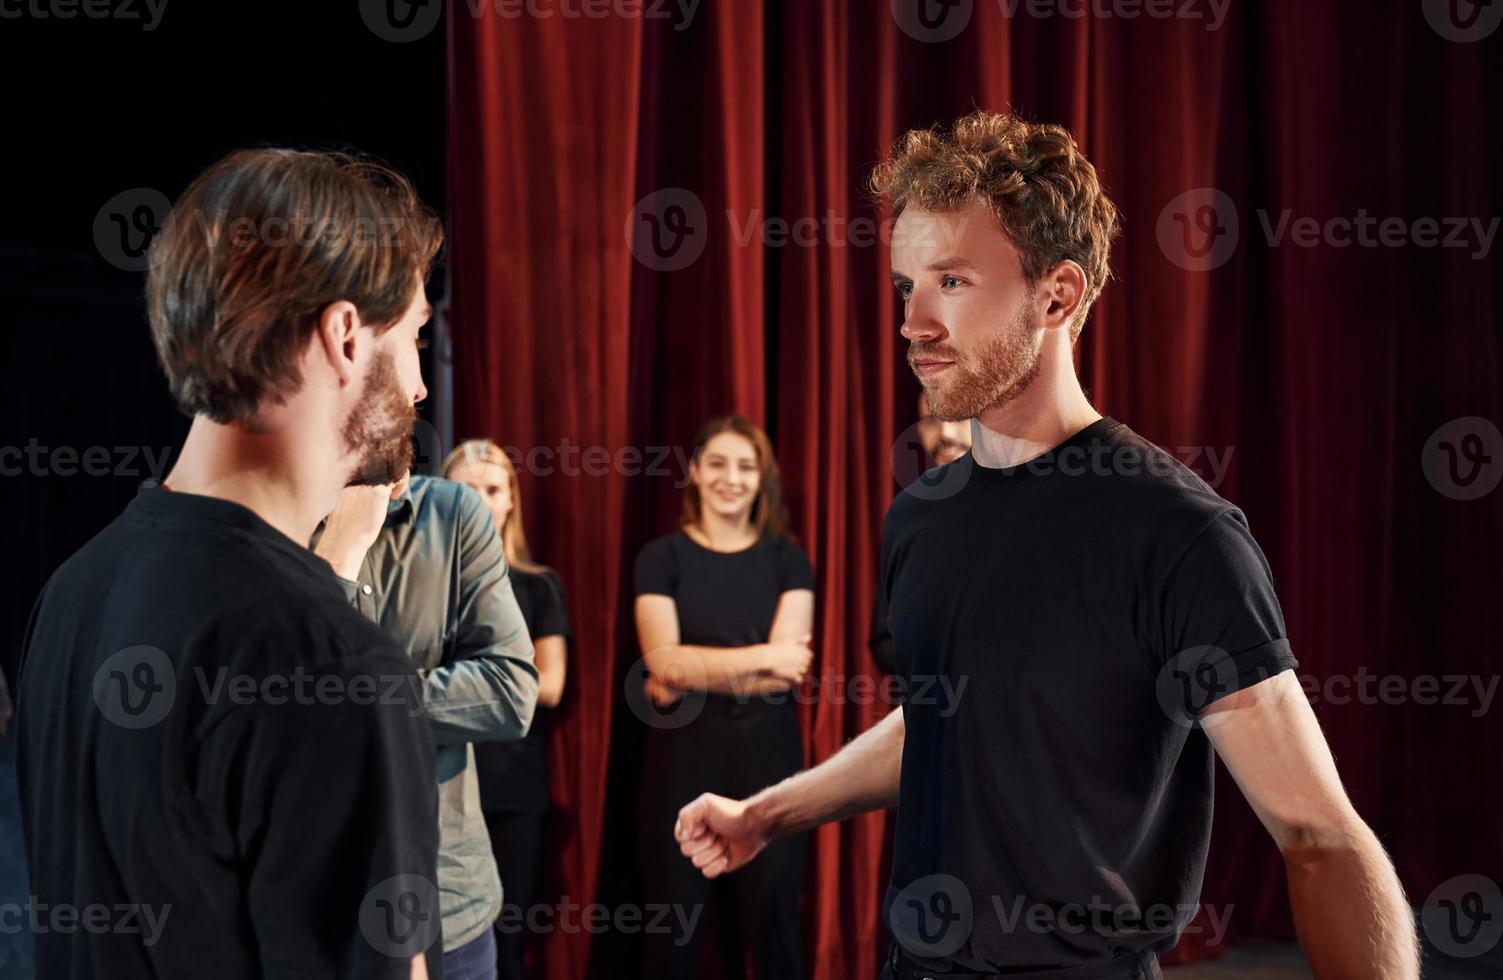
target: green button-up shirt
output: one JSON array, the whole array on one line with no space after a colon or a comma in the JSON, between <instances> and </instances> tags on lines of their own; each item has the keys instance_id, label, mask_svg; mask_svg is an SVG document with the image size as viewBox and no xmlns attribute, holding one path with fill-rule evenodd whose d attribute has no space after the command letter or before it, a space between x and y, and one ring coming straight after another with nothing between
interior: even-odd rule
<instances>
[{"instance_id":1,"label":"green button-up shirt","mask_svg":"<svg viewBox=\"0 0 1503 980\"><path fill-rule=\"evenodd\" d=\"M414 475L406 492L390 503L384 527L364 558L357 582L341 580L353 605L402 643L425 682L425 710L437 747L440 837L438 868L444 949L450 951L481 936L501 911L502 891L481 807L471 742L513 740L527 734L539 690L533 648L513 591L500 537L480 497L464 484Z\"/></svg>"}]
</instances>

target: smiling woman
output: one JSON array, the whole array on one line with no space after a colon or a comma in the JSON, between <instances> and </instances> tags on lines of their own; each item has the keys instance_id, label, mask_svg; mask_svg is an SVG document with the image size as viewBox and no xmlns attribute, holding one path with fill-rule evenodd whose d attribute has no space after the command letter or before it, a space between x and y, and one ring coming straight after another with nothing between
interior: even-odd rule
<instances>
[{"instance_id":1,"label":"smiling woman","mask_svg":"<svg viewBox=\"0 0 1503 980\"><path fill-rule=\"evenodd\" d=\"M710 884L679 852L667 829L682 806L704 792L743 794L781 780L802 767L803 749L796 705L788 694L809 673L815 585L808 559L789 534L778 468L768 436L743 416L726 416L708 422L696 439L679 531L650 542L638 556L636 567L636 623L648 675L647 695L660 710L677 705L671 714L642 711L649 728L640 803L640 850L647 902L695 908L712 899ZM756 962L758 977L801 977L803 972L799 901L804 873L805 839L798 834L770 846L756 872L731 882L732 904L716 919L726 925L739 921L739 929L723 927L718 940L729 962L738 962L742 944ZM685 937L647 936L643 976L656 978L697 977L703 929Z\"/></svg>"}]
</instances>

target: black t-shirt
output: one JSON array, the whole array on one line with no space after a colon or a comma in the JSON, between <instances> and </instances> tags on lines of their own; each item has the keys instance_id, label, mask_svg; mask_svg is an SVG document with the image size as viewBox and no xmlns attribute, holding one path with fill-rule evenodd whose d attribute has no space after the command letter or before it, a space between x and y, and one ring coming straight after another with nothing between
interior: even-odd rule
<instances>
[{"instance_id":1,"label":"black t-shirt","mask_svg":"<svg viewBox=\"0 0 1503 980\"><path fill-rule=\"evenodd\" d=\"M764 535L748 548L733 552L720 552L700 546L681 529L650 542L640 551L635 568L635 594L661 594L675 598L682 644L718 647L744 647L767 642L781 596L784 591L815 588L813 574L808 558L796 544L776 535Z\"/></svg>"},{"instance_id":2,"label":"black t-shirt","mask_svg":"<svg viewBox=\"0 0 1503 980\"><path fill-rule=\"evenodd\" d=\"M523 739L506 742L473 742L479 777L482 808L487 812L545 812L549 805L549 784L546 745L550 711L540 706L536 710L528 733ZM572 628L561 585L555 573L550 570L538 574L513 567L509 571L513 592L532 640L561 635L567 644L572 638Z\"/></svg>"},{"instance_id":3,"label":"black t-shirt","mask_svg":"<svg viewBox=\"0 0 1503 980\"><path fill-rule=\"evenodd\" d=\"M328 564L236 503L161 489L143 489L126 511L59 568L47 583L33 615L17 697L20 795L34 902L74 910L73 929L41 929L36 936L36 973L46 977L406 977L411 955L426 947L431 965L439 954L435 750L424 718L419 678L401 648L349 605Z\"/></svg>"},{"instance_id":4,"label":"black t-shirt","mask_svg":"<svg viewBox=\"0 0 1503 980\"><path fill-rule=\"evenodd\" d=\"M783 592L815 588L813 572L807 556L797 544L778 535L763 535L750 547L734 552L719 552L698 544L681 529L647 543L639 553L635 568L635 594L662 594L674 598L682 645L742 648L767 642ZM681 740L700 737L699 727L723 718L737 719L767 715L792 716L795 703L790 697L766 700L719 693L706 693L707 709L699 717L700 726L691 725L677 729L654 729L653 735L670 734Z\"/></svg>"},{"instance_id":5,"label":"black t-shirt","mask_svg":"<svg viewBox=\"0 0 1503 980\"><path fill-rule=\"evenodd\" d=\"M1192 713L1218 697L1295 666L1267 564L1238 510L1177 461L1112 419L1100 419L1036 460L1003 470L978 467L970 454L927 475L895 498L885 520L882 569L900 678L906 679L905 738L892 880L884 908L895 937L924 968L981 972L1068 967L1172 946L1197 905L1211 827L1213 754Z\"/></svg>"}]
</instances>

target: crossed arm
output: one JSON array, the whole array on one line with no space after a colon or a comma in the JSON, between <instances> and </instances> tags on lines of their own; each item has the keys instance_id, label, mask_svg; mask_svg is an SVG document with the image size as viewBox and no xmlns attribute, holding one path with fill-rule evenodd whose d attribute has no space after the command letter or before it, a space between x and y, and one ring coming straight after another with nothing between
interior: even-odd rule
<instances>
[{"instance_id":1,"label":"crossed arm","mask_svg":"<svg viewBox=\"0 0 1503 980\"><path fill-rule=\"evenodd\" d=\"M1300 942L1317 977L1377 977L1386 980L1408 980L1419 977L1418 952L1411 913L1394 870L1377 839L1353 809L1341 785L1328 747L1294 674L1287 671L1212 703L1202 720L1208 736L1284 857ZM683 853L709 878L743 867L773 838L896 803L905 730L900 708L819 766L795 775L742 802L705 794L681 809L674 831Z\"/></svg>"},{"instance_id":2,"label":"crossed arm","mask_svg":"<svg viewBox=\"0 0 1503 980\"><path fill-rule=\"evenodd\" d=\"M767 643L740 647L707 647L682 644L676 603L672 596L646 593L636 598L635 609L637 630L645 664L650 672L649 693L660 703L686 690L701 690L745 696L784 690L798 683L807 672L813 655L810 647L815 593L806 589L792 589L781 593Z\"/></svg>"}]
</instances>

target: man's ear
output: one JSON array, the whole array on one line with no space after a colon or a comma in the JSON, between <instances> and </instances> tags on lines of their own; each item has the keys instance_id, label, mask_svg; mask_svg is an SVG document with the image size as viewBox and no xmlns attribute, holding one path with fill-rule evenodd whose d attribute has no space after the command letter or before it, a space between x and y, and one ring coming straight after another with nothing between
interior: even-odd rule
<instances>
[{"instance_id":1,"label":"man's ear","mask_svg":"<svg viewBox=\"0 0 1503 980\"><path fill-rule=\"evenodd\" d=\"M359 376L356 366L364 352L360 350L360 345L369 342L369 335L362 334L360 315L352 302L340 300L327 306L319 315L314 338L314 349L311 354L322 357L334 372L341 386L355 384Z\"/></svg>"},{"instance_id":2,"label":"man's ear","mask_svg":"<svg viewBox=\"0 0 1503 980\"><path fill-rule=\"evenodd\" d=\"M1083 268L1073 260L1065 259L1044 273L1038 284L1038 297L1042 306L1040 325L1046 328L1068 327L1075 317L1084 299L1086 287L1086 278Z\"/></svg>"}]
</instances>

